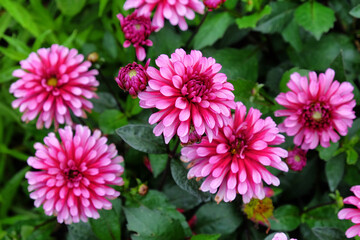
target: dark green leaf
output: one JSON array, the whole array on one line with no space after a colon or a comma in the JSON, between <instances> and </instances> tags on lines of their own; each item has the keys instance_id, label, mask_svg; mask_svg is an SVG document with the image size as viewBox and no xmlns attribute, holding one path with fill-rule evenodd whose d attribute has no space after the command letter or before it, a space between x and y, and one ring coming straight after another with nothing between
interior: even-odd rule
<instances>
[{"instance_id":1,"label":"dark green leaf","mask_svg":"<svg viewBox=\"0 0 360 240\"><path fill-rule=\"evenodd\" d=\"M118 47L117 42L113 35L110 32L106 31L104 35L103 42L103 47L108 55L113 59L116 59L118 55Z\"/></svg>"},{"instance_id":2,"label":"dark green leaf","mask_svg":"<svg viewBox=\"0 0 360 240\"><path fill-rule=\"evenodd\" d=\"M107 109L111 109L116 108L116 101L114 97L110 93L104 92L99 92L96 94L100 97L97 99L92 99L92 101L94 105L94 111L100 113Z\"/></svg>"},{"instance_id":3,"label":"dark green leaf","mask_svg":"<svg viewBox=\"0 0 360 240\"><path fill-rule=\"evenodd\" d=\"M98 16L101 17L106 6L108 2L108 0L100 0L99 5L99 11Z\"/></svg>"},{"instance_id":4,"label":"dark green leaf","mask_svg":"<svg viewBox=\"0 0 360 240\"><path fill-rule=\"evenodd\" d=\"M145 240L155 239L160 240L175 239L183 240L185 236L183 229L179 221L173 219L157 210L152 210L143 206L136 208L126 208L124 209L128 224L127 225L128 230L136 232L137 233L132 235L132 239L137 240Z\"/></svg>"},{"instance_id":5,"label":"dark green leaf","mask_svg":"<svg viewBox=\"0 0 360 240\"><path fill-rule=\"evenodd\" d=\"M0 40L4 34L4 33L7 29L9 26L11 22L11 15L5 12L6 13L3 13L0 17Z\"/></svg>"},{"instance_id":6,"label":"dark green leaf","mask_svg":"<svg viewBox=\"0 0 360 240\"><path fill-rule=\"evenodd\" d=\"M356 163L358 159L358 153L353 148L349 148L351 149L346 150L346 156L347 154L346 160L347 164L352 165L356 164Z\"/></svg>"},{"instance_id":7,"label":"dark green leaf","mask_svg":"<svg viewBox=\"0 0 360 240\"><path fill-rule=\"evenodd\" d=\"M360 18L360 4L356 6L357 7L352 8L350 12L349 13L350 15L356 18Z\"/></svg>"},{"instance_id":8,"label":"dark green leaf","mask_svg":"<svg viewBox=\"0 0 360 240\"><path fill-rule=\"evenodd\" d=\"M240 29L247 28L255 28L258 21L264 17L265 16L271 13L271 7L268 5L266 5L260 12L256 12L248 16L244 16L240 18L237 18L236 21L237 24Z\"/></svg>"},{"instance_id":9,"label":"dark green leaf","mask_svg":"<svg viewBox=\"0 0 360 240\"><path fill-rule=\"evenodd\" d=\"M240 225L242 221L240 214L240 209L237 210L233 205L227 203L223 203L217 204L215 202L211 202L204 205L200 207L196 213L197 219L197 223L194 230L196 233L217 234L217 233L224 234L228 234L234 232Z\"/></svg>"},{"instance_id":10,"label":"dark green leaf","mask_svg":"<svg viewBox=\"0 0 360 240\"><path fill-rule=\"evenodd\" d=\"M100 114L99 119L99 126L103 133L106 134L113 134L117 128L124 126L128 123L126 116L121 112L117 110L113 109L111 110L106 110L102 113Z\"/></svg>"},{"instance_id":11,"label":"dark green leaf","mask_svg":"<svg viewBox=\"0 0 360 240\"><path fill-rule=\"evenodd\" d=\"M312 232L313 232L315 236L317 236L319 240L340 240L344 239L344 233L340 230L338 228L322 227L314 227L316 228L312 228Z\"/></svg>"},{"instance_id":12,"label":"dark green leaf","mask_svg":"<svg viewBox=\"0 0 360 240\"><path fill-rule=\"evenodd\" d=\"M221 235L219 234L211 234L213 235L207 234L199 234L192 236L191 240L217 240L219 239Z\"/></svg>"},{"instance_id":13,"label":"dark green leaf","mask_svg":"<svg viewBox=\"0 0 360 240\"><path fill-rule=\"evenodd\" d=\"M299 26L293 18L288 25L286 27L281 33L285 41L289 43L296 51L300 51L302 48L302 42L300 36L299 30Z\"/></svg>"},{"instance_id":14,"label":"dark green leaf","mask_svg":"<svg viewBox=\"0 0 360 240\"><path fill-rule=\"evenodd\" d=\"M163 191L167 196L170 202L178 208L185 209L183 210L188 210L193 208L202 202L201 198L199 198L193 195L182 189L177 185L173 183L166 183L164 187Z\"/></svg>"},{"instance_id":15,"label":"dark green leaf","mask_svg":"<svg viewBox=\"0 0 360 240\"><path fill-rule=\"evenodd\" d=\"M223 12L221 13L213 14L209 14L207 18L204 22L195 36L193 42L193 48L199 50L207 46L211 46L212 45L219 39L223 36L226 30L234 21L233 17L228 13L227 12Z\"/></svg>"},{"instance_id":16,"label":"dark green leaf","mask_svg":"<svg viewBox=\"0 0 360 240\"><path fill-rule=\"evenodd\" d=\"M164 171L165 167L166 169L167 158L168 160L168 155L166 154L149 154L149 159L151 164L152 170L152 172L155 178Z\"/></svg>"},{"instance_id":17,"label":"dark green leaf","mask_svg":"<svg viewBox=\"0 0 360 240\"><path fill-rule=\"evenodd\" d=\"M207 201L209 200L211 195L209 193L205 193L200 190L199 189L201 185L202 184L194 179L187 179L187 170L186 170L181 162L176 160L172 160L171 163L171 172L174 180L179 187L193 195L203 200L203 201Z\"/></svg>"},{"instance_id":18,"label":"dark green leaf","mask_svg":"<svg viewBox=\"0 0 360 240\"><path fill-rule=\"evenodd\" d=\"M125 109L126 115L130 117L138 114L144 109L139 106L139 98L134 98L130 95L128 95L126 100L126 104Z\"/></svg>"},{"instance_id":19,"label":"dark green leaf","mask_svg":"<svg viewBox=\"0 0 360 240\"><path fill-rule=\"evenodd\" d=\"M68 231L67 240L98 240L95 235L91 228L90 223L86 222L78 222L80 223L75 223L68 225L67 224Z\"/></svg>"},{"instance_id":20,"label":"dark green leaf","mask_svg":"<svg viewBox=\"0 0 360 240\"><path fill-rule=\"evenodd\" d=\"M333 27L335 20L335 15L333 10L315 1L310 1L303 4L296 9L295 14L295 19L299 25L300 25L305 29L312 33L317 40L321 39L322 34L328 31Z\"/></svg>"},{"instance_id":21,"label":"dark green leaf","mask_svg":"<svg viewBox=\"0 0 360 240\"><path fill-rule=\"evenodd\" d=\"M333 156L339 147L339 143L337 142L335 143L331 142L330 146L326 148L325 148L320 145L317 148L317 150L319 153L320 158L326 161L330 160Z\"/></svg>"},{"instance_id":22,"label":"dark green leaf","mask_svg":"<svg viewBox=\"0 0 360 240\"><path fill-rule=\"evenodd\" d=\"M57 7L61 10L62 14L70 16L73 16L79 13L85 5L86 1L87 0L56 0Z\"/></svg>"},{"instance_id":23,"label":"dark green leaf","mask_svg":"<svg viewBox=\"0 0 360 240\"><path fill-rule=\"evenodd\" d=\"M329 186L331 192L335 191L335 190L342 179L343 175L344 175L345 161L345 154L341 154L337 156L330 159L326 164L325 169L327 179Z\"/></svg>"},{"instance_id":24,"label":"dark green leaf","mask_svg":"<svg viewBox=\"0 0 360 240\"><path fill-rule=\"evenodd\" d=\"M166 153L166 149L165 144L162 137L156 137L153 133L153 129L150 125L134 124L130 124L117 129L116 132L126 143L137 150L142 151L148 153Z\"/></svg>"},{"instance_id":25,"label":"dark green leaf","mask_svg":"<svg viewBox=\"0 0 360 240\"><path fill-rule=\"evenodd\" d=\"M284 205L274 210L274 219L269 219L271 227L272 230L279 231L292 231L296 229L300 224L300 219L299 210L296 206L292 205Z\"/></svg>"},{"instance_id":26,"label":"dark green leaf","mask_svg":"<svg viewBox=\"0 0 360 240\"><path fill-rule=\"evenodd\" d=\"M121 201L120 199L116 199L111 201L112 203L112 209L110 210L104 210L104 209L99 211L100 215L100 219L89 219L90 224L94 233L97 237L100 240L111 240L121 239L121 226L120 222L121 216Z\"/></svg>"}]
</instances>

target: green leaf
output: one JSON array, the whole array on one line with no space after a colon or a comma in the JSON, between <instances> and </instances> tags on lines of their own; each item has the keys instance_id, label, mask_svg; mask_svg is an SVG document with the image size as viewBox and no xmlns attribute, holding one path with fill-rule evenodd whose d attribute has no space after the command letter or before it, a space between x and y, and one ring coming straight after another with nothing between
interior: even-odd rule
<instances>
[{"instance_id":1,"label":"green leaf","mask_svg":"<svg viewBox=\"0 0 360 240\"><path fill-rule=\"evenodd\" d=\"M110 110L106 110L102 113L100 114L99 119L99 126L101 130L104 134L113 134L117 128L124 126L128 123L126 116L121 112L119 110L111 109Z\"/></svg>"},{"instance_id":2,"label":"green leaf","mask_svg":"<svg viewBox=\"0 0 360 240\"><path fill-rule=\"evenodd\" d=\"M296 9L295 14L295 19L299 25L301 25L303 28L312 33L317 40L321 39L322 34L328 31L333 27L335 20L335 15L333 10L315 1L310 1L303 4Z\"/></svg>"},{"instance_id":3,"label":"green leaf","mask_svg":"<svg viewBox=\"0 0 360 240\"><path fill-rule=\"evenodd\" d=\"M215 234L219 233L222 234L229 234L235 231L239 227L242 222L242 219L239 213L239 210L236 210L235 206L228 203L224 203L216 204L215 202L211 202L204 205L200 207L196 213L197 219L197 223L194 230L196 233Z\"/></svg>"},{"instance_id":4,"label":"green leaf","mask_svg":"<svg viewBox=\"0 0 360 240\"><path fill-rule=\"evenodd\" d=\"M1 4L6 10L21 26L27 30L36 37L40 35L40 31L32 16L32 15L27 9L22 6L22 4L16 1L8 0L1 0Z\"/></svg>"},{"instance_id":5,"label":"green leaf","mask_svg":"<svg viewBox=\"0 0 360 240\"><path fill-rule=\"evenodd\" d=\"M11 22L11 15L5 12L6 13L3 13L0 17L0 40L4 34L4 33L7 29L9 26Z\"/></svg>"},{"instance_id":6,"label":"green leaf","mask_svg":"<svg viewBox=\"0 0 360 240\"><path fill-rule=\"evenodd\" d=\"M258 75L258 63L259 61L257 55L257 50L254 46L249 46L242 49L229 48L219 49L208 49L204 51L204 55L213 57L216 61L216 62L221 64L222 66L221 72L225 73L229 80L235 80L240 78L252 81L257 81Z\"/></svg>"},{"instance_id":7,"label":"green leaf","mask_svg":"<svg viewBox=\"0 0 360 240\"><path fill-rule=\"evenodd\" d=\"M70 48L73 46L73 42L75 39L77 35L78 31L75 29L69 37L67 37L65 41L63 41L62 45Z\"/></svg>"},{"instance_id":8,"label":"green leaf","mask_svg":"<svg viewBox=\"0 0 360 240\"><path fill-rule=\"evenodd\" d=\"M292 205L284 205L274 210L274 219L269 219L271 227L272 230L277 231L292 231L296 229L300 224L300 219L299 210L296 206Z\"/></svg>"},{"instance_id":9,"label":"green leaf","mask_svg":"<svg viewBox=\"0 0 360 240\"><path fill-rule=\"evenodd\" d=\"M113 59L116 59L118 55L118 47L117 42L114 36L108 31L106 31L104 35L103 42L103 48L104 48L106 53Z\"/></svg>"},{"instance_id":10,"label":"green leaf","mask_svg":"<svg viewBox=\"0 0 360 240\"><path fill-rule=\"evenodd\" d=\"M356 7L352 8L350 12L349 13L350 15L356 18L360 18L360 5L359 3Z\"/></svg>"},{"instance_id":11,"label":"green leaf","mask_svg":"<svg viewBox=\"0 0 360 240\"><path fill-rule=\"evenodd\" d=\"M294 19L292 19L285 29L281 32L282 36L286 42L288 42L295 50L299 52L302 48L302 43L299 31L299 26Z\"/></svg>"},{"instance_id":12,"label":"green leaf","mask_svg":"<svg viewBox=\"0 0 360 240\"><path fill-rule=\"evenodd\" d=\"M0 47L0 52L6 56L7 57L11 59L16 61L20 61L27 58L28 56L27 54L21 53L14 49L10 48L8 48Z\"/></svg>"},{"instance_id":13,"label":"green leaf","mask_svg":"<svg viewBox=\"0 0 360 240\"><path fill-rule=\"evenodd\" d=\"M319 240L340 240L344 239L344 233L340 230L338 228L322 227L316 227L312 228L312 231L316 237L318 237Z\"/></svg>"},{"instance_id":14,"label":"green leaf","mask_svg":"<svg viewBox=\"0 0 360 240\"><path fill-rule=\"evenodd\" d=\"M121 225L120 221L121 217L121 199L116 199L111 201L112 203L112 209L110 210L106 210L104 209L99 211L100 215L100 218L96 219L89 219L90 224L94 233L97 237L100 240L121 239Z\"/></svg>"},{"instance_id":15,"label":"green leaf","mask_svg":"<svg viewBox=\"0 0 360 240\"><path fill-rule=\"evenodd\" d=\"M213 14L209 14L205 21L204 22L199 29L198 33L195 36L193 40L193 49L197 49L199 50L207 46L211 46L212 45L219 39L223 36L226 30L234 21L233 17L228 13L227 12L223 12L221 13Z\"/></svg>"},{"instance_id":16,"label":"green leaf","mask_svg":"<svg viewBox=\"0 0 360 240\"><path fill-rule=\"evenodd\" d=\"M99 10L98 15L100 18L103 14L103 12L108 2L108 0L100 0L99 5Z\"/></svg>"},{"instance_id":17,"label":"green leaf","mask_svg":"<svg viewBox=\"0 0 360 240\"><path fill-rule=\"evenodd\" d=\"M182 189L199 198L203 201L207 201L210 199L211 195L208 193L203 192L199 189L201 185L202 184L194 179L187 179L187 172L188 172L180 161L172 159L170 167L171 167L171 173L174 180L178 186Z\"/></svg>"},{"instance_id":18,"label":"green leaf","mask_svg":"<svg viewBox=\"0 0 360 240\"><path fill-rule=\"evenodd\" d=\"M199 198L182 189L177 185L176 184L171 182L172 183L166 183L163 190L164 194L166 194L170 202L178 208L185 209L183 210L188 210L193 208L198 205L202 202L201 198Z\"/></svg>"},{"instance_id":19,"label":"green leaf","mask_svg":"<svg viewBox=\"0 0 360 240\"><path fill-rule=\"evenodd\" d=\"M297 5L297 4L287 1L283 1L285 2L271 2L270 4L271 10L272 8L271 14L265 17L259 21L258 25L255 30L259 31L263 33L273 33L277 32L282 33L285 27L288 26L289 22L293 19L293 14L294 10Z\"/></svg>"},{"instance_id":20,"label":"green leaf","mask_svg":"<svg viewBox=\"0 0 360 240\"><path fill-rule=\"evenodd\" d=\"M31 51L31 50L24 42L20 40L15 38L16 37L10 37L6 35L3 36L3 37L10 46L12 46L12 48L17 50L19 52L25 55L29 55Z\"/></svg>"},{"instance_id":21,"label":"green leaf","mask_svg":"<svg viewBox=\"0 0 360 240\"><path fill-rule=\"evenodd\" d=\"M83 222L80 221L79 223L75 223L67 225L68 231L67 240L98 240L96 236L92 230L90 223L86 222L87 223Z\"/></svg>"},{"instance_id":22,"label":"green leaf","mask_svg":"<svg viewBox=\"0 0 360 240\"><path fill-rule=\"evenodd\" d=\"M85 5L86 1L87 0L56 0L57 7L61 10L62 14L69 16L73 16L79 13Z\"/></svg>"},{"instance_id":23,"label":"green leaf","mask_svg":"<svg viewBox=\"0 0 360 240\"><path fill-rule=\"evenodd\" d=\"M138 114L144 109L139 106L139 98L134 98L130 95L128 95L126 101L125 112L128 117L130 117Z\"/></svg>"},{"instance_id":24,"label":"green leaf","mask_svg":"<svg viewBox=\"0 0 360 240\"><path fill-rule=\"evenodd\" d=\"M149 154L149 158L151 165L153 176L156 178L158 176L165 170L167 162L168 156L167 154Z\"/></svg>"},{"instance_id":25,"label":"green leaf","mask_svg":"<svg viewBox=\"0 0 360 240\"><path fill-rule=\"evenodd\" d=\"M12 77L12 72L17 69L19 69L19 66L15 66L15 67L6 68L6 70L2 71L0 71L0 83L3 83L8 82L14 79L13 75ZM1 105L0 108L1 110Z\"/></svg>"},{"instance_id":26,"label":"green leaf","mask_svg":"<svg viewBox=\"0 0 360 240\"><path fill-rule=\"evenodd\" d=\"M18 151L14 149L8 149L6 145L0 144L0 153L8 154L8 155L13 157L22 161L27 161L27 160L29 156Z\"/></svg>"},{"instance_id":27,"label":"green leaf","mask_svg":"<svg viewBox=\"0 0 360 240\"><path fill-rule=\"evenodd\" d=\"M37 37L32 47L32 51L37 51L42 45L45 40L48 36L48 35L52 33L52 30L48 29L50 30L47 30L40 34L39 37Z\"/></svg>"},{"instance_id":28,"label":"green leaf","mask_svg":"<svg viewBox=\"0 0 360 240\"><path fill-rule=\"evenodd\" d=\"M94 105L93 111L100 113L106 110L107 109L113 109L117 106L115 98L110 93L106 92L99 92L96 94L100 97L91 99L92 102Z\"/></svg>"},{"instance_id":29,"label":"green leaf","mask_svg":"<svg viewBox=\"0 0 360 240\"><path fill-rule=\"evenodd\" d=\"M1 190L0 195L0 199L2 199L2 204L0 204L0 216L2 217L6 216L8 209L12 206L13 202L13 200L22 181L27 171L29 171L30 167L25 167L19 171L8 181L6 183L5 187Z\"/></svg>"},{"instance_id":30,"label":"green leaf","mask_svg":"<svg viewBox=\"0 0 360 240\"><path fill-rule=\"evenodd\" d=\"M116 132L124 141L132 147L139 151L150 153L166 153L166 147L164 142L161 137L156 137L153 133L153 129L150 125L134 124L130 124L117 129Z\"/></svg>"},{"instance_id":31,"label":"green leaf","mask_svg":"<svg viewBox=\"0 0 360 240\"><path fill-rule=\"evenodd\" d=\"M244 16L240 18L237 18L236 21L237 24L240 29L247 28L255 28L258 21L264 17L265 16L270 14L271 12L271 7L268 5L266 5L260 12L256 12L248 16Z\"/></svg>"},{"instance_id":32,"label":"green leaf","mask_svg":"<svg viewBox=\"0 0 360 240\"><path fill-rule=\"evenodd\" d=\"M193 236L192 236L191 240L217 240L219 239L221 235L219 234L198 234Z\"/></svg>"},{"instance_id":33,"label":"green leaf","mask_svg":"<svg viewBox=\"0 0 360 240\"><path fill-rule=\"evenodd\" d=\"M316 148L319 153L320 158L326 161L330 160L332 158L339 147L339 142L334 142L336 143L331 142L330 146L326 148L325 148L320 145Z\"/></svg>"},{"instance_id":34,"label":"green leaf","mask_svg":"<svg viewBox=\"0 0 360 240\"><path fill-rule=\"evenodd\" d=\"M137 232L131 236L132 239L137 240L148 240L152 239L163 240L171 239L178 240L176 239L183 240L185 236L183 229L179 221L173 219L157 210L152 210L143 206L136 208L124 208L125 213L127 221L127 226L128 230Z\"/></svg>"},{"instance_id":35,"label":"green leaf","mask_svg":"<svg viewBox=\"0 0 360 240\"><path fill-rule=\"evenodd\" d=\"M352 165L356 164L356 163L358 159L358 154L353 148L349 148L351 149L346 150L346 154L347 154L346 160L347 164Z\"/></svg>"},{"instance_id":36,"label":"green leaf","mask_svg":"<svg viewBox=\"0 0 360 240\"><path fill-rule=\"evenodd\" d=\"M334 192L338 185L342 179L344 174L345 164L345 155L341 154L337 156L332 158L326 163L325 170L326 175L330 190L330 191Z\"/></svg>"}]
</instances>

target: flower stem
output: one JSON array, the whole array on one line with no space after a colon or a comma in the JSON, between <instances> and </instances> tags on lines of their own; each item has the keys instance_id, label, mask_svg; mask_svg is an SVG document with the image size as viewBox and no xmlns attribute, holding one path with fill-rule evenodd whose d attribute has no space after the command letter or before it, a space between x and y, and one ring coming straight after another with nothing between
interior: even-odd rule
<instances>
[{"instance_id":1,"label":"flower stem","mask_svg":"<svg viewBox=\"0 0 360 240\"><path fill-rule=\"evenodd\" d=\"M201 26L204 22L208 14L208 11L206 11L201 20L201 21L195 30L192 34L190 38L188 40L185 45L185 49L188 49L189 45L199 30Z\"/></svg>"}]
</instances>

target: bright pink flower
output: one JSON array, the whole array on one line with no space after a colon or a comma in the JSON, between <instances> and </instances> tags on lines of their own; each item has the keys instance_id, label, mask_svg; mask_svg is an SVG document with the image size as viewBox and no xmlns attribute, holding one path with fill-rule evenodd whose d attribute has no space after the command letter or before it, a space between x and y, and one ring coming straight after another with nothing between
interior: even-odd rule
<instances>
[{"instance_id":1,"label":"bright pink flower","mask_svg":"<svg viewBox=\"0 0 360 240\"><path fill-rule=\"evenodd\" d=\"M39 116L36 125L38 129L41 129L45 123L45 128L50 128L53 121L56 129L60 123L72 124L70 109L78 117L86 117L85 111L91 111L93 104L87 100L98 96L95 93L96 88L99 84L95 77L99 72L94 69L89 71L92 62L87 61L83 62L84 56L78 53L76 49L69 50L68 48L55 44L48 48L41 48L35 53L31 53L27 59L20 62L21 68L13 72L13 76L21 78L11 85L10 91L17 99L13 101L12 106L16 108L20 107L20 112L23 112L22 120L27 122L32 120Z\"/></svg>"},{"instance_id":2,"label":"bright pink flower","mask_svg":"<svg viewBox=\"0 0 360 240\"><path fill-rule=\"evenodd\" d=\"M156 8L155 15L154 13L152 24L157 27L157 31L164 27L164 18L168 19L172 25L179 25L180 29L184 31L188 28L185 17L190 20L194 19L195 15L194 11L203 14L204 12L204 6L202 2L198 0L136 0L126 0L124 7L125 10L128 10L132 8L136 8L138 10L138 14L141 15L150 16L153 10Z\"/></svg>"},{"instance_id":3,"label":"bright pink flower","mask_svg":"<svg viewBox=\"0 0 360 240\"><path fill-rule=\"evenodd\" d=\"M153 42L150 40L148 38L152 32L157 28L152 26L151 25L151 20L149 16L139 16L136 11L124 18L122 14L118 14L117 17L120 21L120 23L126 39L123 45L124 49L128 47L132 44L136 51L136 55L139 61L143 61L147 55L143 46L152 46Z\"/></svg>"},{"instance_id":4,"label":"bright pink flower","mask_svg":"<svg viewBox=\"0 0 360 240\"><path fill-rule=\"evenodd\" d=\"M348 238L352 238L356 236L360 236L360 185L356 185L358 186L353 186L350 190L356 195L354 196L350 196L344 199L343 203L353 205L357 208L345 208L340 211L339 210L338 217L340 219L347 219L352 221L355 225L349 228L346 232L347 239Z\"/></svg>"},{"instance_id":5,"label":"bright pink flower","mask_svg":"<svg viewBox=\"0 0 360 240\"><path fill-rule=\"evenodd\" d=\"M221 128L210 144L208 137L204 137L200 143L184 147L181 151L183 161L190 162L189 167L188 177L206 178L200 188L203 192L217 193L215 200L219 203L222 199L226 202L234 200L237 193L242 195L244 203L248 203L253 198L264 199L265 193L262 180L277 187L280 183L278 178L270 173L265 166L271 166L282 171L288 171L287 164L280 159L287 157L287 151L279 147L271 147L271 145L278 145L284 142L284 137L280 135L275 123L269 116L265 119L260 119L261 113L259 110L251 108L246 116L246 108L241 102L237 102L234 118L231 118L228 125Z\"/></svg>"},{"instance_id":6,"label":"bright pink flower","mask_svg":"<svg viewBox=\"0 0 360 240\"><path fill-rule=\"evenodd\" d=\"M205 6L210 10L208 11L213 11L211 10L216 9L220 7L226 0L204 0L203 2Z\"/></svg>"},{"instance_id":7,"label":"bright pink flower","mask_svg":"<svg viewBox=\"0 0 360 240\"><path fill-rule=\"evenodd\" d=\"M150 62L150 58L145 65L144 67L141 65L134 62L131 64L129 64L124 67L120 68L118 75L115 79L119 87L125 91L128 91L130 95L134 96L132 97L137 97L138 93L145 90L148 80L149 77L146 71Z\"/></svg>"},{"instance_id":8,"label":"bright pink flower","mask_svg":"<svg viewBox=\"0 0 360 240\"><path fill-rule=\"evenodd\" d=\"M292 90L286 93L281 93L276 97L276 101L287 109L275 111L275 116L279 117L284 116L286 117L285 121L279 125L279 129L290 136L294 136L294 144L305 150L316 148L320 144L325 148L330 146L330 141L337 142L340 138L338 134L345 136L348 131L348 127L351 127L355 116L353 109L356 104L353 93L353 86L348 82L339 83L338 81L333 81L335 73L332 69L327 69L325 74L321 73L318 78L315 72L309 72L310 84L307 77L303 77L298 73L294 73L290 76L290 80L287 86Z\"/></svg>"},{"instance_id":9,"label":"bright pink flower","mask_svg":"<svg viewBox=\"0 0 360 240\"><path fill-rule=\"evenodd\" d=\"M287 236L285 235L287 234L280 232L282 233L276 233L272 239L273 240L288 240ZM292 238L289 240L297 240L293 238Z\"/></svg>"},{"instance_id":10,"label":"bright pink flower","mask_svg":"<svg viewBox=\"0 0 360 240\"><path fill-rule=\"evenodd\" d=\"M156 63L160 70L150 67L147 70L150 78L146 90L138 95L140 99L140 106L144 108L158 108L160 111L151 115L149 119L150 124L160 123L154 129L154 133L157 137L163 133L167 144L176 133L179 136L181 141L186 144L189 140L189 135L195 130L200 136L206 133L211 141L218 128L223 127L227 120L231 114L230 108L235 107L234 94L230 91L234 90L233 85L227 81L226 75L222 73L218 73L221 68L221 64L215 63L215 59L203 57L201 52L193 50L188 56L183 49L177 49L171 56L161 55L156 59Z\"/></svg>"},{"instance_id":11,"label":"bright pink flower","mask_svg":"<svg viewBox=\"0 0 360 240\"><path fill-rule=\"evenodd\" d=\"M306 155L307 151L301 149L295 146L294 149L288 152L288 157L286 158L286 162L291 170L296 171L300 171L306 166L307 160Z\"/></svg>"},{"instance_id":12,"label":"bright pink flower","mask_svg":"<svg viewBox=\"0 0 360 240\"><path fill-rule=\"evenodd\" d=\"M33 171L27 172L26 177L28 179L30 196L35 202L36 207L42 205L46 215L56 215L59 223L65 222L67 224L82 221L86 222L88 218L99 218L98 209L111 209L112 205L107 199L114 199L121 194L108 185L122 185L124 180L120 177L123 172L123 168L119 163L123 161L123 157L117 155L117 151L114 144L106 145L107 137L101 137L101 131L95 130L92 136L89 128L77 124L74 136L70 126L67 126L63 129L59 129L59 134L62 142L59 142L54 133L50 133L44 139L45 145L36 142L34 146L36 150L35 157L29 157L27 162L31 166L40 171Z\"/></svg>"}]
</instances>

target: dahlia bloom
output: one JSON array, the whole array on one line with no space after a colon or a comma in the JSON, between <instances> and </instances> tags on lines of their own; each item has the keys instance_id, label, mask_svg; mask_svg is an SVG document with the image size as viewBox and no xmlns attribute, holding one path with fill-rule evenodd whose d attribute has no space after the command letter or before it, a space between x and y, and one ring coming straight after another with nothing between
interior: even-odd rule
<instances>
[{"instance_id":1,"label":"dahlia bloom","mask_svg":"<svg viewBox=\"0 0 360 240\"><path fill-rule=\"evenodd\" d=\"M148 80L148 75L146 71L149 65L150 61L150 58L145 65L144 67L141 65L134 62L131 64L129 64L124 67L120 68L118 75L115 79L119 87L125 91L129 92L130 96L137 97L138 93L145 90Z\"/></svg>"},{"instance_id":2,"label":"dahlia bloom","mask_svg":"<svg viewBox=\"0 0 360 240\"><path fill-rule=\"evenodd\" d=\"M280 232L282 233L276 233L272 239L273 240L288 240L287 236L285 235L287 234ZM292 238L289 240L297 240L293 238Z\"/></svg>"},{"instance_id":3,"label":"dahlia bloom","mask_svg":"<svg viewBox=\"0 0 360 240\"><path fill-rule=\"evenodd\" d=\"M179 25L180 29L184 31L188 28L185 17L190 20L194 19L195 15L194 11L203 14L204 12L204 5L202 1L196 0L151 0L153 1L145 0L126 0L124 5L124 9L127 10L133 8L137 9L139 15L142 15L150 17L152 11L156 8L155 14L154 14L152 22L153 26L157 27L157 31L164 27L164 18L168 19L173 26Z\"/></svg>"},{"instance_id":4,"label":"dahlia bloom","mask_svg":"<svg viewBox=\"0 0 360 240\"><path fill-rule=\"evenodd\" d=\"M90 130L87 126L76 125L75 136L70 126L67 126L63 129L59 129L59 134L61 139L60 143L53 132L43 139L45 144L35 143L36 152L34 157L28 157L27 164L40 171L29 171L26 175L29 185L28 190L31 192L30 197L35 200L35 207L42 205L46 215L56 215L59 223L65 222L67 224L82 221L86 222L88 218L99 218L98 209L111 209L112 205L107 199L114 199L121 194L108 185L122 185L124 180L120 177L123 172L123 168L119 163L123 161L123 157L117 155L117 151L114 144L106 145L107 137L101 137L101 132L96 129L92 135Z\"/></svg>"},{"instance_id":5,"label":"dahlia bloom","mask_svg":"<svg viewBox=\"0 0 360 240\"><path fill-rule=\"evenodd\" d=\"M360 185L356 185L358 186L353 186L350 190L356 195L354 196L350 196L346 198L342 201L346 204L350 204L356 206L356 208L345 208L339 211L338 216L339 219L347 219L352 221L355 225L349 228L345 233L347 238L352 238L356 236L360 236Z\"/></svg>"},{"instance_id":6,"label":"dahlia bloom","mask_svg":"<svg viewBox=\"0 0 360 240\"><path fill-rule=\"evenodd\" d=\"M261 113L259 110L250 108L246 117L246 108L241 102L237 102L234 118L230 118L228 125L221 128L210 144L208 137L203 137L201 143L192 145L185 147L181 150L182 160L189 163L190 170L187 175L189 179L194 177L201 178L206 177L199 189L205 192L209 191L213 193L217 192L215 199L218 203L222 200L226 202L234 200L237 193L242 195L244 203L248 203L253 198L264 199L265 193L262 180L277 187L280 183L278 178L270 173L265 166L271 166L285 172L288 171L287 164L280 159L287 157L287 151L279 147L271 147L271 145L277 145L284 142L284 137L280 135L275 123L269 116L265 119L260 119Z\"/></svg>"},{"instance_id":7,"label":"dahlia bloom","mask_svg":"<svg viewBox=\"0 0 360 240\"><path fill-rule=\"evenodd\" d=\"M307 160L306 155L307 151L300 149L301 148L294 147L294 149L290 151L288 151L288 157L286 158L286 162L291 170L296 171L300 171L306 166Z\"/></svg>"},{"instance_id":8,"label":"dahlia bloom","mask_svg":"<svg viewBox=\"0 0 360 240\"><path fill-rule=\"evenodd\" d=\"M126 17L125 18L122 14L118 14L117 17L120 21L121 27L126 39L122 46L127 49L131 44L135 47L136 55L139 61L143 61L147 55L143 46L152 46L154 43L150 40L148 38L152 32L157 28L152 26L151 25L151 20L149 16L139 16L136 11Z\"/></svg>"},{"instance_id":9,"label":"dahlia bloom","mask_svg":"<svg viewBox=\"0 0 360 240\"><path fill-rule=\"evenodd\" d=\"M216 9L220 7L226 0L204 0L203 2L205 6L210 10L208 11L213 11L211 10Z\"/></svg>"},{"instance_id":10,"label":"dahlia bloom","mask_svg":"<svg viewBox=\"0 0 360 240\"><path fill-rule=\"evenodd\" d=\"M212 58L203 57L200 51L192 50L188 56L183 49L177 49L171 56L161 55L156 59L156 63L160 70L150 67L148 68L147 72L150 78L148 84L149 85L144 92L139 93L140 106L144 108L156 108L160 110L150 116L149 123L152 124L158 123L153 132L157 137L163 133L167 144L176 133L183 144L189 142L189 135L195 130L200 137L206 132L209 138L210 143L218 128L224 126L228 120L231 113L230 109L235 106L234 95L231 91L234 90L233 85L227 82L226 74L218 73L222 67Z\"/></svg>"},{"instance_id":11,"label":"dahlia bloom","mask_svg":"<svg viewBox=\"0 0 360 240\"><path fill-rule=\"evenodd\" d=\"M27 59L20 61L21 68L14 71L13 76L20 78L10 86L10 91L17 99L12 102L13 108L19 108L22 113L22 120L28 122L38 117L36 125L39 130L44 126L49 129L53 121L56 129L60 123L72 124L70 109L76 117L86 117L85 111L90 112L94 105L88 100L98 96L95 94L96 88L99 84L95 77L98 73L96 69L90 70L91 62L87 61L83 62L84 56L78 53L76 49L69 50L68 48L55 44L48 48L42 48L35 52L31 53Z\"/></svg>"},{"instance_id":12,"label":"dahlia bloom","mask_svg":"<svg viewBox=\"0 0 360 240\"><path fill-rule=\"evenodd\" d=\"M279 125L279 129L290 136L294 136L294 144L305 150L316 148L320 144L325 148L330 146L330 141L337 142L340 138L338 134L345 136L348 131L348 127L351 127L355 116L353 109L356 104L353 93L353 86L348 82L339 83L338 81L333 81L335 73L332 69L327 69L325 74L321 73L318 78L315 72L309 72L309 82L307 77L303 77L298 73L294 73L290 76L290 80L287 86L292 90L286 93L281 93L276 97L276 101L287 109L275 111L275 116L280 117L285 116L286 118L283 123Z\"/></svg>"}]
</instances>

